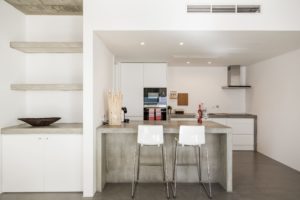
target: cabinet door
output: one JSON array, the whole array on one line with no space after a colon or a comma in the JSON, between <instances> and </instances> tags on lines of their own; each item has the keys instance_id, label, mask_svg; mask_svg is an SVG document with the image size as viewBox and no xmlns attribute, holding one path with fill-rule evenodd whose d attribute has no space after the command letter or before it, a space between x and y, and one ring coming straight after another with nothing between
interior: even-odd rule
<instances>
[{"instance_id":1,"label":"cabinet door","mask_svg":"<svg viewBox=\"0 0 300 200\"><path fill-rule=\"evenodd\" d=\"M253 135L254 133L254 120L252 119L242 119L238 118L240 119L228 119L227 121L227 125L231 127L232 127L232 134L249 134Z\"/></svg>"},{"instance_id":2,"label":"cabinet door","mask_svg":"<svg viewBox=\"0 0 300 200\"><path fill-rule=\"evenodd\" d=\"M233 135L233 145L249 146L254 146L254 135Z\"/></svg>"},{"instance_id":3,"label":"cabinet door","mask_svg":"<svg viewBox=\"0 0 300 200\"><path fill-rule=\"evenodd\" d=\"M225 118L209 118L208 120L221 124L227 126L227 119Z\"/></svg>"},{"instance_id":4,"label":"cabinet door","mask_svg":"<svg viewBox=\"0 0 300 200\"><path fill-rule=\"evenodd\" d=\"M143 117L143 64L137 63L122 63L121 66L121 88L123 95L123 106L127 107L128 112L126 116L131 117Z\"/></svg>"},{"instance_id":5,"label":"cabinet door","mask_svg":"<svg viewBox=\"0 0 300 200\"><path fill-rule=\"evenodd\" d=\"M78 191L82 191L82 135L78 134L53 134L45 136L45 165L44 169L45 177L45 181L44 183L46 192L58 192L62 191L65 192Z\"/></svg>"},{"instance_id":6,"label":"cabinet door","mask_svg":"<svg viewBox=\"0 0 300 200\"><path fill-rule=\"evenodd\" d=\"M18 134L14 134L8 135L4 134L2 137L2 164L3 192L43 192L43 144L42 135Z\"/></svg>"},{"instance_id":7,"label":"cabinet door","mask_svg":"<svg viewBox=\"0 0 300 200\"><path fill-rule=\"evenodd\" d=\"M144 81L143 83L144 87L167 87L167 64L165 63L145 63L144 66Z\"/></svg>"}]
</instances>

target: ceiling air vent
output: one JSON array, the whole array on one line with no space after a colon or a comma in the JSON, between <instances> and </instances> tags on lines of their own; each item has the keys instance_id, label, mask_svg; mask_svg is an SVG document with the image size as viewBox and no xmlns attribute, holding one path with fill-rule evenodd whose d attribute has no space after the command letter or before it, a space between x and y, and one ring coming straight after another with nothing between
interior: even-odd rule
<instances>
[{"instance_id":1,"label":"ceiling air vent","mask_svg":"<svg viewBox=\"0 0 300 200\"><path fill-rule=\"evenodd\" d=\"M260 5L237 5L237 13L259 13L261 12L261 8Z\"/></svg>"},{"instance_id":2,"label":"ceiling air vent","mask_svg":"<svg viewBox=\"0 0 300 200\"><path fill-rule=\"evenodd\" d=\"M211 11L211 5L188 5L187 8L187 12L193 12L206 13L210 13Z\"/></svg>"},{"instance_id":3,"label":"ceiling air vent","mask_svg":"<svg viewBox=\"0 0 300 200\"><path fill-rule=\"evenodd\" d=\"M261 6L259 5L187 5L187 12L190 13L260 13L261 11Z\"/></svg>"},{"instance_id":4,"label":"ceiling air vent","mask_svg":"<svg viewBox=\"0 0 300 200\"><path fill-rule=\"evenodd\" d=\"M235 13L236 11L236 6L234 5L212 5L212 13Z\"/></svg>"}]
</instances>

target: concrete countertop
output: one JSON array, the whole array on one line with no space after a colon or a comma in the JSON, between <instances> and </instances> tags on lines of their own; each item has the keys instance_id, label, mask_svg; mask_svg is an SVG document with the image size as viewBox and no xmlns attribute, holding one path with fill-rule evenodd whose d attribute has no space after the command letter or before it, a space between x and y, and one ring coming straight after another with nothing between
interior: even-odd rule
<instances>
[{"instance_id":1,"label":"concrete countertop","mask_svg":"<svg viewBox=\"0 0 300 200\"><path fill-rule=\"evenodd\" d=\"M173 112L170 116L170 118L196 118L196 114L192 113L178 114L174 114Z\"/></svg>"},{"instance_id":2,"label":"concrete countertop","mask_svg":"<svg viewBox=\"0 0 300 200\"><path fill-rule=\"evenodd\" d=\"M98 127L97 131L99 131L102 133L136 133L138 128L138 125L163 125L164 129L164 133L168 134L170 133L175 134L179 133L179 129L180 125L200 126L197 122L191 121L130 121L130 123L123 123L120 125L103 125L99 127ZM215 122L209 121L203 121L203 125L205 126L206 132L207 133L213 133L215 134L222 133L220 134L229 133L231 128Z\"/></svg>"},{"instance_id":3,"label":"concrete countertop","mask_svg":"<svg viewBox=\"0 0 300 200\"><path fill-rule=\"evenodd\" d=\"M1 130L1 134L48 134L58 133L61 134L82 134L83 130L82 129L82 123L55 123L51 125L43 127L33 127L27 124L22 124L20 125L3 128Z\"/></svg>"},{"instance_id":4,"label":"concrete countertop","mask_svg":"<svg viewBox=\"0 0 300 200\"><path fill-rule=\"evenodd\" d=\"M257 115L250 114L246 113L209 113L208 116L210 118L251 118L256 119L257 117Z\"/></svg>"}]
</instances>

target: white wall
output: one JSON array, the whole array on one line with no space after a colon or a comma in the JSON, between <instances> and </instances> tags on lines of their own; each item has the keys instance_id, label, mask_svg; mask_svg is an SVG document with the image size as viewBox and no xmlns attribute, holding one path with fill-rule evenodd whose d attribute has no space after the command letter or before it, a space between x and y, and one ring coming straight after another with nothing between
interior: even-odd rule
<instances>
[{"instance_id":1,"label":"white wall","mask_svg":"<svg viewBox=\"0 0 300 200\"><path fill-rule=\"evenodd\" d=\"M114 56L106 47L100 38L96 34L85 31L84 34L84 64L86 67L84 71L84 113L83 111L84 119L83 127L84 129L84 150L83 173L84 178L83 185L83 197L90 197L94 195L96 191L96 168L97 170L96 161L96 149L101 147L96 147L96 129L101 124L104 119L104 115L107 115L107 108L106 95L107 91L112 89L113 85L113 76ZM85 26L84 30L90 25L84 22Z\"/></svg>"},{"instance_id":2,"label":"white wall","mask_svg":"<svg viewBox=\"0 0 300 200\"><path fill-rule=\"evenodd\" d=\"M82 41L83 27L83 16L38 16L26 15L26 39L30 41L37 41L42 42L46 41L53 42L72 42L76 41L80 42Z\"/></svg>"},{"instance_id":3,"label":"white wall","mask_svg":"<svg viewBox=\"0 0 300 200\"><path fill-rule=\"evenodd\" d=\"M154 0L150 1L144 0L128 0L124 1L114 0L90 0L83 1L84 5L84 74L84 109L83 113L84 117L84 153L85 157L84 164L84 197L93 196L96 187L94 173L90 172L94 165L93 155L93 147L95 131L94 116L94 112L93 108L94 102L93 46L93 32L97 30L194 30L300 30L300 25L299 20L290 20L293 19L299 19L300 13L297 11L300 6L300 1L296 0L289 0L285 1L279 0L234 0L230 3L261 4L263 9L261 14L194 14L186 14L186 7L187 1L162 0ZM228 3L228 0L210 0L211 3L219 2ZM195 0L195 2L209 2L206 0Z\"/></svg>"},{"instance_id":4,"label":"white wall","mask_svg":"<svg viewBox=\"0 0 300 200\"><path fill-rule=\"evenodd\" d=\"M299 19L300 14L297 9L300 7L300 1L296 0L229 0L188 0L184 1L164 0L128 0L124 1L114 0L90 0L85 3L87 12L83 14L92 16L90 23L95 30L300 30L300 25L297 21L291 19ZM262 14L214 14L186 13L186 6L189 2L209 4L233 4L237 3L242 4L258 4L262 5Z\"/></svg>"},{"instance_id":5,"label":"white wall","mask_svg":"<svg viewBox=\"0 0 300 200\"><path fill-rule=\"evenodd\" d=\"M82 83L82 54L26 54L26 83ZM51 117L55 116L62 117L61 122L82 122L82 92L27 92L26 95L27 100L26 113L26 117ZM26 41L61 42L78 42L82 41L82 17L78 16L26 16Z\"/></svg>"},{"instance_id":6,"label":"white wall","mask_svg":"<svg viewBox=\"0 0 300 200\"><path fill-rule=\"evenodd\" d=\"M114 60L114 56L107 48L98 36L94 34L94 89L94 95L95 103L94 101L95 119L95 123L97 127L103 122L104 118L108 119L108 113L107 92L113 89L113 72Z\"/></svg>"},{"instance_id":7,"label":"white wall","mask_svg":"<svg viewBox=\"0 0 300 200\"><path fill-rule=\"evenodd\" d=\"M114 56L107 48L99 37L94 33L94 107L93 105L94 113L94 126L95 131L99 125L101 125L104 119L108 119L108 111L107 92L113 88L113 76ZM94 178L96 177L97 169L103 171L102 166L96 166L97 160L96 156L97 148L97 138L95 134L94 136L94 169L93 167L94 174ZM96 180L100 180L98 179L94 180L97 185ZM98 186L100 186L99 182Z\"/></svg>"},{"instance_id":8,"label":"white wall","mask_svg":"<svg viewBox=\"0 0 300 200\"><path fill-rule=\"evenodd\" d=\"M91 14L87 5L90 1L83 1L83 14L84 12L83 21L83 64L84 68L83 73L83 197L93 197L96 191L96 143L95 145L96 126L94 116L94 59L94 33L91 26L91 21L93 20L93 16Z\"/></svg>"},{"instance_id":9,"label":"white wall","mask_svg":"<svg viewBox=\"0 0 300 200\"><path fill-rule=\"evenodd\" d=\"M241 113L245 112L245 90L225 90L221 87L227 85L227 67L213 67L210 66L206 67L168 67L168 94L171 91L177 91L177 93L189 93L189 106L177 106L177 100L168 99L168 103L172 106L173 109L180 108L178 109L183 109L187 112L192 113L197 113L198 105L203 102L205 106L208 110L208 112L230 112ZM219 108L215 108L218 104Z\"/></svg>"},{"instance_id":10,"label":"white wall","mask_svg":"<svg viewBox=\"0 0 300 200\"><path fill-rule=\"evenodd\" d=\"M0 53L1 51L0 60L0 129L5 126L14 125L18 122L16 118L24 116L25 110L25 94L13 91L10 90L10 84L15 81L25 81L25 56L24 54L14 50L9 47L9 42L13 40L23 40L25 37L25 16L12 7L4 1L0 1L0 11L1 15L0 20ZM1 154L1 137L0 139L0 156ZM0 176L0 194L1 192L1 178ZM0 172L1 170L1 159L0 161Z\"/></svg>"},{"instance_id":11,"label":"white wall","mask_svg":"<svg viewBox=\"0 0 300 200\"><path fill-rule=\"evenodd\" d=\"M258 151L299 171L300 171L300 147L299 143L300 139L299 129L300 111L300 88L299 90L300 82L299 76L300 74L300 49L250 66L247 69L248 82L253 88L247 92L247 111L258 115Z\"/></svg>"}]
</instances>

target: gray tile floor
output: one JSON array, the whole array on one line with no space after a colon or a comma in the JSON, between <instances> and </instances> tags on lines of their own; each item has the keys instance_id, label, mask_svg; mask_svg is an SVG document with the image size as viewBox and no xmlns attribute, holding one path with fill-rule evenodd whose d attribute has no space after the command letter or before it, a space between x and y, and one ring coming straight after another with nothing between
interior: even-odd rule
<instances>
[{"instance_id":1,"label":"gray tile floor","mask_svg":"<svg viewBox=\"0 0 300 200\"><path fill-rule=\"evenodd\" d=\"M248 152L234 152L233 186L234 192L232 193L227 193L217 184L213 185L213 199L216 200L300 200L300 173L281 164L258 153ZM2 194L0 200L75 200L90 199L88 198L83 198L81 193L12 193L8 194ZM93 200L130 200L130 184L107 184L103 193L97 193ZM158 200L165 199L164 187L160 184L140 184L137 191L136 200ZM196 184L178 184L177 200L203 200L208 199L203 190Z\"/></svg>"}]
</instances>

